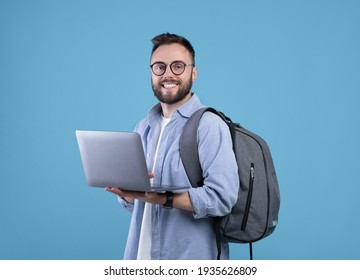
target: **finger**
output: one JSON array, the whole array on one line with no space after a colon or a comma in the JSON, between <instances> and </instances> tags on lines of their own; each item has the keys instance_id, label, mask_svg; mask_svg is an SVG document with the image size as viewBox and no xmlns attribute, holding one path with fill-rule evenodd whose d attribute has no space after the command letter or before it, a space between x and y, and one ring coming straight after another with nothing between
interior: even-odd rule
<instances>
[{"instance_id":1,"label":"finger","mask_svg":"<svg viewBox=\"0 0 360 280\"><path fill-rule=\"evenodd\" d=\"M144 192L136 191L130 191L117 188L113 188L116 194L117 194L123 197L127 197L136 198L143 197L145 193Z\"/></svg>"},{"instance_id":2,"label":"finger","mask_svg":"<svg viewBox=\"0 0 360 280\"><path fill-rule=\"evenodd\" d=\"M117 195L122 196L123 196L123 191L121 189L113 187L106 187L105 190Z\"/></svg>"},{"instance_id":3,"label":"finger","mask_svg":"<svg viewBox=\"0 0 360 280\"><path fill-rule=\"evenodd\" d=\"M148 174L148 175L150 179L155 177L155 173L151 172L149 173Z\"/></svg>"}]
</instances>

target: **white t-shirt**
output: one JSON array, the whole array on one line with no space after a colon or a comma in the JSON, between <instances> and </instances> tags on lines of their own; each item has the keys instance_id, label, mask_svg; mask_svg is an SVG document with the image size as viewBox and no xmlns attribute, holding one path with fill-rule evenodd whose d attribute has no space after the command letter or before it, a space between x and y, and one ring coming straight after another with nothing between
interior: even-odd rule
<instances>
[{"instance_id":1,"label":"white t-shirt","mask_svg":"<svg viewBox=\"0 0 360 280\"><path fill-rule=\"evenodd\" d=\"M150 203L145 203L145 207L142 222L140 235L139 242L137 258L139 260L151 260L151 236L152 238L151 231L151 214L152 204ZM161 123L160 122L161 128L159 138L158 137L157 145L154 158L154 164L155 166L156 162L158 151L160 144L162 135L164 130L166 126L170 121L171 119L170 118L166 118L162 116ZM153 165L152 171L154 171L154 167ZM151 181L152 183L152 178Z\"/></svg>"}]
</instances>

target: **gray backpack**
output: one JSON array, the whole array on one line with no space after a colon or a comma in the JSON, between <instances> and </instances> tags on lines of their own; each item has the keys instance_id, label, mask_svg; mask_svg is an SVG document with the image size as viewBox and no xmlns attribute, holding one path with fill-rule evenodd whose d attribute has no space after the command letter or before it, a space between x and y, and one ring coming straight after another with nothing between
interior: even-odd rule
<instances>
[{"instance_id":1,"label":"gray backpack","mask_svg":"<svg viewBox=\"0 0 360 280\"><path fill-rule=\"evenodd\" d=\"M278 222L278 215L280 204L280 196L277 178L271 154L267 143L259 136L247 130L240 125L232 122L230 118L212 108L202 108L195 112L188 120L184 127L180 140L180 156L184 166L192 187L199 187L203 186L202 170L200 165L197 144L197 130L201 117L205 111L209 111L221 117L227 124L231 133L233 144L233 149L237 161L240 184L238 199L230 214L223 217L215 217L215 224L218 252L218 259L220 259L221 249L221 241L225 242L242 243L249 243L250 251L250 259L253 259L252 248L252 243L268 236L273 232Z\"/></svg>"}]
</instances>

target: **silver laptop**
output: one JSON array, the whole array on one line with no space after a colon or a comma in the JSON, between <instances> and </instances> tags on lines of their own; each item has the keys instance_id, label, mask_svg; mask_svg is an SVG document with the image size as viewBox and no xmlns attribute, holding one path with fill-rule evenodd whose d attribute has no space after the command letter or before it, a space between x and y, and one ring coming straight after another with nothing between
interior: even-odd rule
<instances>
[{"instance_id":1,"label":"silver laptop","mask_svg":"<svg viewBox=\"0 0 360 280\"><path fill-rule=\"evenodd\" d=\"M184 189L189 187L179 186L157 186L151 185L148 175L148 171L141 139L139 134L135 132L122 132L100 131L76 130L76 135L83 165L87 185L95 187L118 187L125 190L142 191L148 192L171 189Z\"/></svg>"}]
</instances>

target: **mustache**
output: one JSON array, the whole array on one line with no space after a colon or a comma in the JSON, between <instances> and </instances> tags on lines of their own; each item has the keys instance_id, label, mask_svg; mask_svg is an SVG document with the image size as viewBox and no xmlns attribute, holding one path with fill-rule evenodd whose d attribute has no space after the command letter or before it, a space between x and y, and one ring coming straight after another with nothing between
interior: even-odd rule
<instances>
[{"instance_id":1,"label":"mustache","mask_svg":"<svg viewBox=\"0 0 360 280\"><path fill-rule=\"evenodd\" d=\"M180 83L180 80L175 79L171 79L165 78L166 79L162 79L161 82L162 83L167 82L171 82Z\"/></svg>"}]
</instances>

